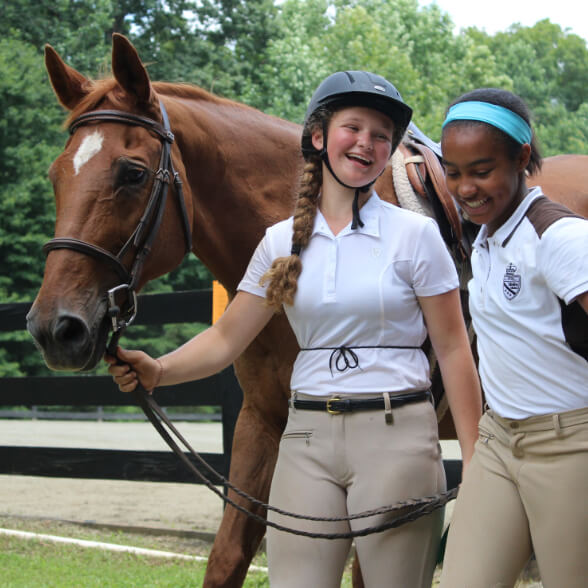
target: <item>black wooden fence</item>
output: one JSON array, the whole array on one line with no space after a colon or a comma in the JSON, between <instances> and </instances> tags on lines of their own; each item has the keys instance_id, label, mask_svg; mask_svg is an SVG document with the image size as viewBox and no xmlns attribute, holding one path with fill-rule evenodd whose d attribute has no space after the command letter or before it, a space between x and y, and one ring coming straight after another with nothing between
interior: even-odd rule
<instances>
[{"instance_id":1,"label":"black wooden fence","mask_svg":"<svg viewBox=\"0 0 588 588\"><path fill-rule=\"evenodd\" d=\"M164 482L200 482L171 451L137 451L8 446L0 446L0 474ZM33 406L128 406L133 404L133 395L120 393L109 376L52 376L41 377L0 378L0 407ZM168 387L157 388L156 399L162 407L193 406L221 406L224 454L201 453L207 463L223 476L228 477L231 448L235 424L242 402L242 393L232 369L228 368L219 374L200 381ZM212 291L208 289L168 294L140 295L138 305L139 311L134 324L164 324L190 322L210 323L212 313ZM0 331L25 330L25 317L31 303L0 304ZM461 460L444 460L448 487L453 488L459 483L461 472ZM218 481L192 459L199 471L214 483Z\"/></svg>"},{"instance_id":2,"label":"black wooden fence","mask_svg":"<svg viewBox=\"0 0 588 588\"><path fill-rule=\"evenodd\" d=\"M166 482L195 482L199 481L171 451L145 451L56 448L27 446L0 446L0 474ZM0 378L0 407L70 406L75 407L104 406L134 406L133 395L120 393L109 376L61 376ZM220 406L223 434L223 454L201 453L208 464L226 478L229 470L231 447L235 424L242 401L242 393L232 369L228 368L219 374L203 380L175 386L157 388L156 399L162 407L197 406ZM209 323L212 315L212 290L202 290L167 294L139 295L139 311L134 324L163 324L193 322ZM0 304L0 331L17 331L26 329L25 317L31 303ZM193 461L202 473L215 484L219 482Z\"/></svg>"}]
</instances>

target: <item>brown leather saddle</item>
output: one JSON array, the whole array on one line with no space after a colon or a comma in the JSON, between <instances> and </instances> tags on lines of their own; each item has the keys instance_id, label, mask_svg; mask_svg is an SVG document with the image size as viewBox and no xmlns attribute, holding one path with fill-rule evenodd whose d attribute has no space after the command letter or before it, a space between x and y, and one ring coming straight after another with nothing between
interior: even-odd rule
<instances>
[{"instance_id":1,"label":"brown leather saddle","mask_svg":"<svg viewBox=\"0 0 588 588\"><path fill-rule=\"evenodd\" d=\"M460 209L446 187L444 173L441 161L441 150L440 145L429 138L413 123L411 123L398 149L403 156L408 179L417 197L422 198L431 210L438 224L443 238L457 260L466 261L471 251L471 244L478 228L462 218Z\"/></svg>"}]
</instances>

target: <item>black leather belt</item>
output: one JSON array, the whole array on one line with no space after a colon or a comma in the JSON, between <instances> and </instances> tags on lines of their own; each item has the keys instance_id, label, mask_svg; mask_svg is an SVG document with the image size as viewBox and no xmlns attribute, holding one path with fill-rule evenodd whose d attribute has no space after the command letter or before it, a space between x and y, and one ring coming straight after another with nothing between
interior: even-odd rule
<instances>
[{"instance_id":1,"label":"black leather belt","mask_svg":"<svg viewBox=\"0 0 588 588\"><path fill-rule=\"evenodd\" d=\"M293 403L294 409L309 410L326 411L331 414L337 414L347 412L352 412L358 410L372 410L385 409L385 402L383 397L366 399L344 398L334 396L325 401L319 400L305 400L294 398ZM401 406L408 403L419 402L431 399L431 394L430 389L417 392L402 394L390 394L390 404L392 408Z\"/></svg>"}]
</instances>

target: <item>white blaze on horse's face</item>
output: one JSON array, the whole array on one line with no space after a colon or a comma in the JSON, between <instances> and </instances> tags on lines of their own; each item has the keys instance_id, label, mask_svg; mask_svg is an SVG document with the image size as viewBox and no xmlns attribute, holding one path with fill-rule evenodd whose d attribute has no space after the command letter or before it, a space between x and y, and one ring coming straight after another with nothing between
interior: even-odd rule
<instances>
[{"instance_id":1,"label":"white blaze on horse's face","mask_svg":"<svg viewBox=\"0 0 588 588\"><path fill-rule=\"evenodd\" d=\"M104 138L101 132L96 131L84 138L78 150L73 159L73 163L76 176L84 164L86 163L101 150Z\"/></svg>"}]
</instances>

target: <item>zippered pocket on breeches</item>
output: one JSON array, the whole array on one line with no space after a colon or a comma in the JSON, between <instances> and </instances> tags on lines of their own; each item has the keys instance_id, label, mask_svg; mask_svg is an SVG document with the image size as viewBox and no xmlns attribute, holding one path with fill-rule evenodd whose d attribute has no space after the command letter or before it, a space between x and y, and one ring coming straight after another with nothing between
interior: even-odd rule
<instances>
[{"instance_id":1,"label":"zippered pocket on breeches","mask_svg":"<svg viewBox=\"0 0 588 588\"><path fill-rule=\"evenodd\" d=\"M291 439L305 439L306 445L310 445L310 440L313 434L313 431L303 430L297 430L293 431L285 432L280 439L283 441Z\"/></svg>"},{"instance_id":2,"label":"zippered pocket on breeches","mask_svg":"<svg viewBox=\"0 0 588 588\"><path fill-rule=\"evenodd\" d=\"M495 435L491 433L483 428L479 426L478 429L479 433L479 437L478 438L480 442L484 444L488 444L491 440L495 439Z\"/></svg>"}]
</instances>

